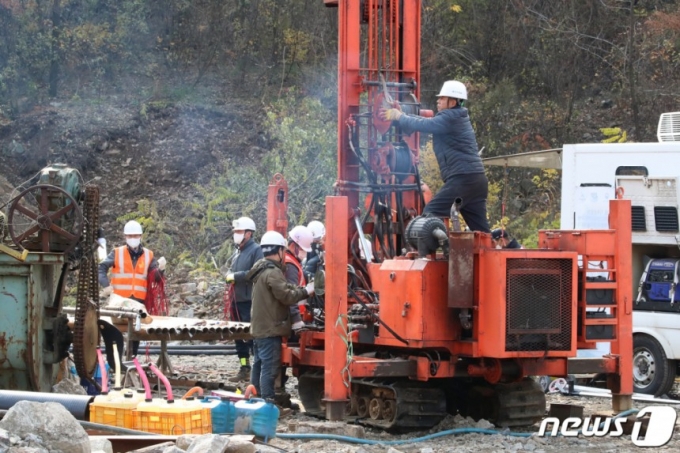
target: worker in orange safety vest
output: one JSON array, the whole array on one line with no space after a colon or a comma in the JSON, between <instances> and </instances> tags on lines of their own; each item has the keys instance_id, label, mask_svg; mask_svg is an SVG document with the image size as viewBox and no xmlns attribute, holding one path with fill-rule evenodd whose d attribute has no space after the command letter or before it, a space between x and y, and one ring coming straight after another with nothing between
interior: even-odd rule
<instances>
[{"instance_id":1,"label":"worker in orange safety vest","mask_svg":"<svg viewBox=\"0 0 680 453\"><path fill-rule=\"evenodd\" d=\"M161 272L165 270L166 261L164 257L156 260L152 251L140 245L143 232L142 226L137 222L133 220L126 223L124 230L126 245L113 249L106 258L99 264L98 277L100 285L104 287L102 294L106 298L112 293L144 303L147 293L148 274L154 269L158 268ZM108 274L111 269L110 280Z\"/></svg>"}]
</instances>

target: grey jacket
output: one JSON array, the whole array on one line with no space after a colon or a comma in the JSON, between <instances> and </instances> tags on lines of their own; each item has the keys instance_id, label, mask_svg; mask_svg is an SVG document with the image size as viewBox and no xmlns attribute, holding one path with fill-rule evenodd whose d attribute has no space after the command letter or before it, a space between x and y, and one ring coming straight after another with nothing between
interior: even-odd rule
<instances>
[{"instance_id":1,"label":"grey jacket","mask_svg":"<svg viewBox=\"0 0 680 453\"><path fill-rule=\"evenodd\" d=\"M457 107L440 111L432 118L426 118L404 114L399 118L398 123L403 132L409 135L415 132L431 133L433 137L433 147L440 170L441 178L445 182L455 175L484 173L484 167L478 152L478 147L467 109L457 106Z\"/></svg>"},{"instance_id":2,"label":"grey jacket","mask_svg":"<svg viewBox=\"0 0 680 453\"><path fill-rule=\"evenodd\" d=\"M259 245L251 238L241 245L231 263L230 272L234 273L235 302L246 302L252 300L252 282L248 281L247 276L248 273L256 262L264 257Z\"/></svg>"},{"instance_id":3,"label":"grey jacket","mask_svg":"<svg viewBox=\"0 0 680 453\"><path fill-rule=\"evenodd\" d=\"M250 332L254 338L287 337L291 336L291 316L289 307L297 304L297 302L308 297L308 293L304 288L288 283L285 278L282 264L265 258L257 262L248 275L249 279L254 283L251 313L251 323Z\"/></svg>"}]
</instances>

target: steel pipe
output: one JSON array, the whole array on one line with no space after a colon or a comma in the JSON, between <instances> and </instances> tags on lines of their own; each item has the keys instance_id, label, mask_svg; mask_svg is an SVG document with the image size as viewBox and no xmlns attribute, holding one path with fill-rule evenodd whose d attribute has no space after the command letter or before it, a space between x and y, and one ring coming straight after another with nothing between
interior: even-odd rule
<instances>
[{"instance_id":1,"label":"steel pipe","mask_svg":"<svg viewBox=\"0 0 680 453\"><path fill-rule=\"evenodd\" d=\"M236 350L203 350L195 349L191 350L187 349L175 350L168 348L167 353L169 355L176 355L180 356L182 355L191 356L206 355L210 356L229 355L236 355ZM151 355L158 355L162 352L160 348L154 348L147 351ZM146 354L147 350L144 350Z\"/></svg>"},{"instance_id":2,"label":"steel pipe","mask_svg":"<svg viewBox=\"0 0 680 453\"><path fill-rule=\"evenodd\" d=\"M53 393L5 390L0 390L0 409L9 409L18 402L24 400L36 402L54 402L62 404L77 420L89 420L89 405L95 397L87 395L77 395Z\"/></svg>"}]
</instances>

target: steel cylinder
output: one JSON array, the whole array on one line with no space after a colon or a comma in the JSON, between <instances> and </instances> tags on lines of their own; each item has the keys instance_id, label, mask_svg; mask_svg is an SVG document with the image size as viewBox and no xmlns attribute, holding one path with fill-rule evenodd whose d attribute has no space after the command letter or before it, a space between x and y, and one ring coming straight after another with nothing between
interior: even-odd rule
<instances>
[{"instance_id":1,"label":"steel cylinder","mask_svg":"<svg viewBox=\"0 0 680 453\"><path fill-rule=\"evenodd\" d=\"M77 420L89 420L89 405L95 397L87 395L75 395L55 393L4 390L0 390L0 409L9 409L15 404L20 401L29 401L45 403L46 402L54 402L62 404Z\"/></svg>"}]
</instances>

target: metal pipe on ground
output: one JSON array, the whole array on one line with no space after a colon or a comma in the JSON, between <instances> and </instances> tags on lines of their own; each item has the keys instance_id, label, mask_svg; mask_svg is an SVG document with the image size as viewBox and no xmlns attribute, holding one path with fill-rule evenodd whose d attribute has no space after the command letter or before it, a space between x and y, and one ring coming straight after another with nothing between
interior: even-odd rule
<instances>
[{"instance_id":1,"label":"metal pipe on ground","mask_svg":"<svg viewBox=\"0 0 680 453\"><path fill-rule=\"evenodd\" d=\"M235 344L222 344L218 345L202 344L167 344L168 349L174 349L178 350L185 349L199 349L222 350L226 350L235 349ZM151 348L160 348L160 344L147 344Z\"/></svg>"},{"instance_id":2,"label":"metal pipe on ground","mask_svg":"<svg viewBox=\"0 0 680 453\"><path fill-rule=\"evenodd\" d=\"M186 349L174 349L168 348L167 351L168 355L185 355L189 356L206 355L236 355L236 350L200 350L196 349L192 350ZM152 355L157 355L161 353L161 348L149 348L148 353ZM145 348L144 350L145 354L147 351Z\"/></svg>"},{"instance_id":3,"label":"metal pipe on ground","mask_svg":"<svg viewBox=\"0 0 680 453\"><path fill-rule=\"evenodd\" d=\"M93 396L50 393L6 390L0 390L0 409L9 409L18 402L24 400L36 402L56 402L62 404L76 419L83 420L89 420L89 404L94 400Z\"/></svg>"}]
</instances>

